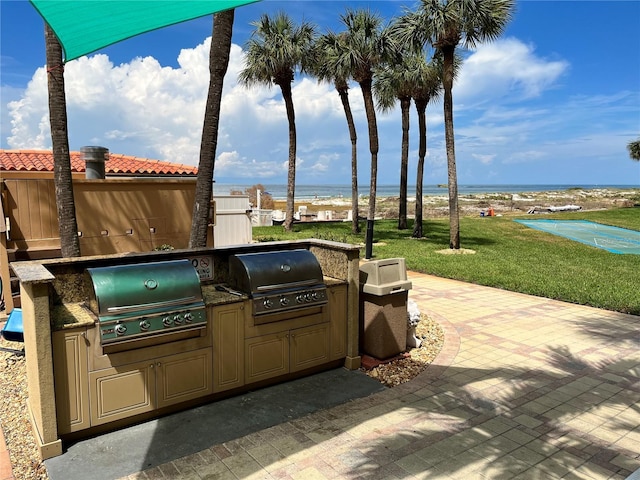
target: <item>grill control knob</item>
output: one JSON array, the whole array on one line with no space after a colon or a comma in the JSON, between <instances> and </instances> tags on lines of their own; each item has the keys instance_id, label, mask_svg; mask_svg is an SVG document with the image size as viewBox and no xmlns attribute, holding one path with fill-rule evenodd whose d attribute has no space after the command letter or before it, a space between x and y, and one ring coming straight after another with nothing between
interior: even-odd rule
<instances>
[{"instance_id":1,"label":"grill control knob","mask_svg":"<svg viewBox=\"0 0 640 480\"><path fill-rule=\"evenodd\" d=\"M270 299L266 298L263 302L263 306L267 309L271 308L273 306L273 302Z\"/></svg>"},{"instance_id":2,"label":"grill control knob","mask_svg":"<svg viewBox=\"0 0 640 480\"><path fill-rule=\"evenodd\" d=\"M280 300L280 305L284 307L285 306L287 306L290 302L288 298L286 297L281 297Z\"/></svg>"},{"instance_id":3,"label":"grill control knob","mask_svg":"<svg viewBox=\"0 0 640 480\"><path fill-rule=\"evenodd\" d=\"M312 292L311 296L312 300L317 301L318 299L318 292Z\"/></svg>"},{"instance_id":4,"label":"grill control knob","mask_svg":"<svg viewBox=\"0 0 640 480\"><path fill-rule=\"evenodd\" d=\"M175 325L181 325L183 320L182 319L180 316L181 315L175 315L173 319Z\"/></svg>"},{"instance_id":5,"label":"grill control knob","mask_svg":"<svg viewBox=\"0 0 640 480\"><path fill-rule=\"evenodd\" d=\"M305 301L307 302L311 302L312 300L311 293L307 292L306 294L305 292Z\"/></svg>"},{"instance_id":6,"label":"grill control knob","mask_svg":"<svg viewBox=\"0 0 640 480\"><path fill-rule=\"evenodd\" d=\"M162 319L162 322L165 327L171 327L172 325L172 320L171 318L167 316Z\"/></svg>"},{"instance_id":7,"label":"grill control knob","mask_svg":"<svg viewBox=\"0 0 640 480\"><path fill-rule=\"evenodd\" d=\"M116 324L115 331L116 335L120 336L125 334L127 329L126 325L122 324L118 324L117 326Z\"/></svg>"},{"instance_id":8,"label":"grill control knob","mask_svg":"<svg viewBox=\"0 0 640 480\"><path fill-rule=\"evenodd\" d=\"M193 318L192 314L190 312L186 312L184 315L184 319L185 323L191 323Z\"/></svg>"},{"instance_id":9,"label":"grill control knob","mask_svg":"<svg viewBox=\"0 0 640 480\"><path fill-rule=\"evenodd\" d=\"M304 296L303 294L300 294L296 295L296 302L299 303L303 303L304 301Z\"/></svg>"},{"instance_id":10,"label":"grill control knob","mask_svg":"<svg viewBox=\"0 0 640 480\"><path fill-rule=\"evenodd\" d=\"M150 322L146 319L141 321L140 321L139 325L141 331L145 332L149 330L151 326Z\"/></svg>"}]
</instances>

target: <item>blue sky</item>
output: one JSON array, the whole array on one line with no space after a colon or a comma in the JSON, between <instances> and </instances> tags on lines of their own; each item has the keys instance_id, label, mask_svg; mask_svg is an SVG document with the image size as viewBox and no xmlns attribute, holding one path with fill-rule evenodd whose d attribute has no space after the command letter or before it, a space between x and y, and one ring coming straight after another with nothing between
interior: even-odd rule
<instances>
[{"instance_id":1,"label":"blue sky","mask_svg":"<svg viewBox=\"0 0 640 480\"><path fill-rule=\"evenodd\" d=\"M509 184L640 185L640 162L631 161L625 146L640 136L640 1L519 1L513 19L500 40L462 52L466 60L453 90L457 164L459 184ZM101 145L113 152L196 165L208 82L208 51L212 17L205 17L133 38L68 63L65 72L71 150L87 145ZM231 63L225 83L215 174L217 183L286 183L288 140L285 110L278 87L247 89L236 84L236 75L242 69L243 47L252 30L250 23L264 13L287 12L294 20L315 22L320 31L341 29L338 18L345 8L370 8L389 20L416 4L412 1L264 1L236 9ZM1 147L16 149L50 148L42 20L29 2L0 0ZM297 184L348 184L350 180L350 144L342 107L333 87L297 75L293 88L298 134ZM400 142L400 112L399 108L378 117L380 140L378 184L396 184L399 180ZM428 153L424 182L428 184L446 183L446 160L441 102L428 106ZM366 122L360 89L354 83L349 92L358 130L359 182L369 183L369 158ZM410 184L414 184L417 153L417 120L412 106L410 141Z\"/></svg>"}]
</instances>

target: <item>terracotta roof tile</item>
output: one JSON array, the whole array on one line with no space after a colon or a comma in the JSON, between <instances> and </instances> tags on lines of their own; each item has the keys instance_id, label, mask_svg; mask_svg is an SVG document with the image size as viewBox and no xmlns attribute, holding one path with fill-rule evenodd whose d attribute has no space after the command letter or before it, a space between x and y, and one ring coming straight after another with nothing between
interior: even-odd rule
<instances>
[{"instance_id":1,"label":"terracotta roof tile","mask_svg":"<svg viewBox=\"0 0 640 480\"><path fill-rule=\"evenodd\" d=\"M105 165L106 174L133 175L137 174L154 175L170 175L193 176L197 175L197 168L192 166L119 154L110 153L109 158ZM53 154L51 150L12 150L0 149L0 171L24 171L53 172ZM81 152L73 151L70 155L72 173L85 173L85 163L82 159Z\"/></svg>"}]
</instances>

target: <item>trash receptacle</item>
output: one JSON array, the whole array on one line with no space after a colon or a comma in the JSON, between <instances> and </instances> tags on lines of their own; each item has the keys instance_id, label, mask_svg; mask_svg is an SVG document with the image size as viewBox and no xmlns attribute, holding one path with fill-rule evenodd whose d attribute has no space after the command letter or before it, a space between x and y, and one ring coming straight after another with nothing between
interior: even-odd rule
<instances>
[{"instance_id":1,"label":"trash receptacle","mask_svg":"<svg viewBox=\"0 0 640 480\"><path fill-rule=\"evenodd\" d=\"M392 357L406 350L407 324L407 309L408 291L412 285L407 279L405 263L405 258L393 258L367 262L360 265L360 326L361 350L365 353L378 359L384 359Z\"/></svg>"}]
</instances>

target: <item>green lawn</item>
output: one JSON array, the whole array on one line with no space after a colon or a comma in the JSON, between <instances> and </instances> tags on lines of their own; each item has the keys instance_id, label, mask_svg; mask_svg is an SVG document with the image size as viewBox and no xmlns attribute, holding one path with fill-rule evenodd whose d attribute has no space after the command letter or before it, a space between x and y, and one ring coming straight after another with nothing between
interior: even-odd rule
<instances>
[{"instance_id":1,"label":"green lawn","mask_svg":"<svg viewBox=\"0 0 640 480\"><path fill-rule=\"evenodd\" d=\"M373 252L374 258L404 257L409 270L555 299L633 314L640 315L640 255L628 255L614 254L554 235L528 228L514 221L514 218L582 219L640 231L640 207L590 212L563 213L543 216L461 217L461 248L476 250L474 255L443 255L435 252L448 248L448 219L427 220L423 226L427 239L411 239L412 224L408 230L398 231L395 220L376 220ZM358 244L364 243L364 225L362 235L351 235L349 222L321 224L295 224L293 232L287 233L280 227L254 227L253 236L256 241L315 238Z\"/></svg>"}]
</instances>

